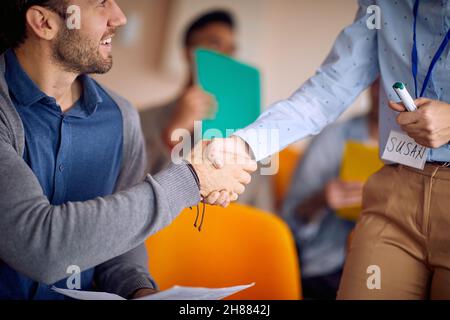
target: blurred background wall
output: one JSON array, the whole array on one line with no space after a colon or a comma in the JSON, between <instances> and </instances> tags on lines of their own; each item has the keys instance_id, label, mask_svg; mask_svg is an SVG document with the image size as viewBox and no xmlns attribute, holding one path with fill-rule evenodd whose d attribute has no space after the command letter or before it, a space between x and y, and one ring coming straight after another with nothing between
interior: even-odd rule
<instances>
[{"instance_id":1,"label":"blurred background wall","mask_svg":"<svg viewBox=\"0 0 450 320\"><path fill-rule=\"evenodd\" d=\"M209 9L223 8L228 9L235 14L238 25L239 44L238 57L243 60L260 68L263 78L264 107L289 96L309 77L313 74L329 52L334 40L343 27L351 23L355 16L357 8L356 0L213 0L116 0L128 17L128 25L122 29L114 43L114 68L109 74L98 77L101 82L128 98L140 109L151 108L165 103L174 98L183 84L186 68L181 47L182 32L191 19ZM342 118L362 112L366 109L366 100L363 95Z\"/></svg>"}]
</instances>

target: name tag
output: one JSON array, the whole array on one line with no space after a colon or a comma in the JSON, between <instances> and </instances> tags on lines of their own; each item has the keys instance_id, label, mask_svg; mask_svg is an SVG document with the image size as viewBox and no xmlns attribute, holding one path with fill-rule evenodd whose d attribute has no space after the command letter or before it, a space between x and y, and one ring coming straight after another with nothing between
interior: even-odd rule
<instances>
[{"instance_id":1,"label":"name tag","mask_svg":"<svg viewBox=\"0 0 450 320\"><path fill-rule=\"evenodd\" d=\"M382 159L418 169L423 170L429 154L429 149L423 146L416 143L413 139L406 135L395 131L391 131L386 147L383 154Z\"/></svg>"}]
</instances>

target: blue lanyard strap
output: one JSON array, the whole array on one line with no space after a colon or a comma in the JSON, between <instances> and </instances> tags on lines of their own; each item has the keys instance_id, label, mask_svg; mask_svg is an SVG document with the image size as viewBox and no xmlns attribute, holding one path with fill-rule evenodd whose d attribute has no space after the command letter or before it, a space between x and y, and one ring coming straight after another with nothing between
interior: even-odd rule
<instances>
[{"instance_id":1,"label":"blue lanyard strap","mask_svg":"<svg viewBox=\"0 0 450 320\"><path fill-rule=\"evenodd\" d=\"M417 22L419 7L420 0L416 0L414 7L414 23L413 38L412 61L412 71L414 79L415 89L415 94L417 99L419 97L418 93L418 84L417 80L418 68L419 58L418 60L417 45ZM441 44L439 48L431 62L428 72L424 81L422 89L420 95L422 98L432 76L432 73L437 62L443 53L448 44L450 40L450 31L449 29Z\"/></svg>"},{"instance_id":2,"label":"blue lanyard strap","mask_svg":"<svg viewBox=\"0 0 450 320\"><path fill-rule=\"evenodd\" d=\"M413 39L412 60L412 71L414 80L415 88L415 97L418 98L418 85L417 81L418 65L417 41L417 32L416 34L417 26L417 21L419 4L419 0L416 0L414 7L414 16L413 35Z\"/></svg>"}]
</instances>

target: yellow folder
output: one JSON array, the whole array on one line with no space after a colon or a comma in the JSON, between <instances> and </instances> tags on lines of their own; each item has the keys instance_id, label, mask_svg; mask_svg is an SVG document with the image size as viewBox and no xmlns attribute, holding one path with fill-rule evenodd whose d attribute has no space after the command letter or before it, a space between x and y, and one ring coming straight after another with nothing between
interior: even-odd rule
<instances>
[{"instance_id":1,"label":"yellow folder","mask_svg":"<svg viewBox=\"0 0 450 320\"><path fill-rule=\"evenodd\" d=\"M382 168L384 164L380 159L379 154L379 148L375 146L366 144L356 141L349 141L345 147L340 175L341 180L348 182L361 182L365 183L371 175L372 175ZM338 210L337 214L341 217L348 220L356 221L358 218L363 207L359 205L354 207L345 208Z\"/></svg>"}]
</instances>

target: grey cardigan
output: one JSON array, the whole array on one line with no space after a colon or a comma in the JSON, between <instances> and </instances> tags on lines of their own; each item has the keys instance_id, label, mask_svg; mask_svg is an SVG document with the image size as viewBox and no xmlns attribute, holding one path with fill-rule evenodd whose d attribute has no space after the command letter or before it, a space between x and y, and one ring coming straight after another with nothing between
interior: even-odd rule
<instances>
[{"instance_id":1,"label":"grey cardigan","mask_svg":"<svg viewBox=\"0 0 450 320\"><path fill-rule=\"evenodd\" d=\"M197 204L200 200L199 188L193 175L186 165L173 165L153 177L148 174L144 180L146 160L145 148L138 114L129 102L109 91L108 92L118 105L122 113L124 129L123 160L115 194L107 197L94 199L89 201L68 203L58 206L51 205L45 195L35 175L23 159L25 136L22 122L10 98L5 78L5 65L4 56L0 55L0 259L14 269L36 281L47 284L51 284L68 277L67 268L72 265L76 265L85 270L96 267L96 283L102 290L127 296L137 289L154 285L147 270L147 259L144 244L146 238L170 224L183 209Z\"/></svg>"}]
</instances>

